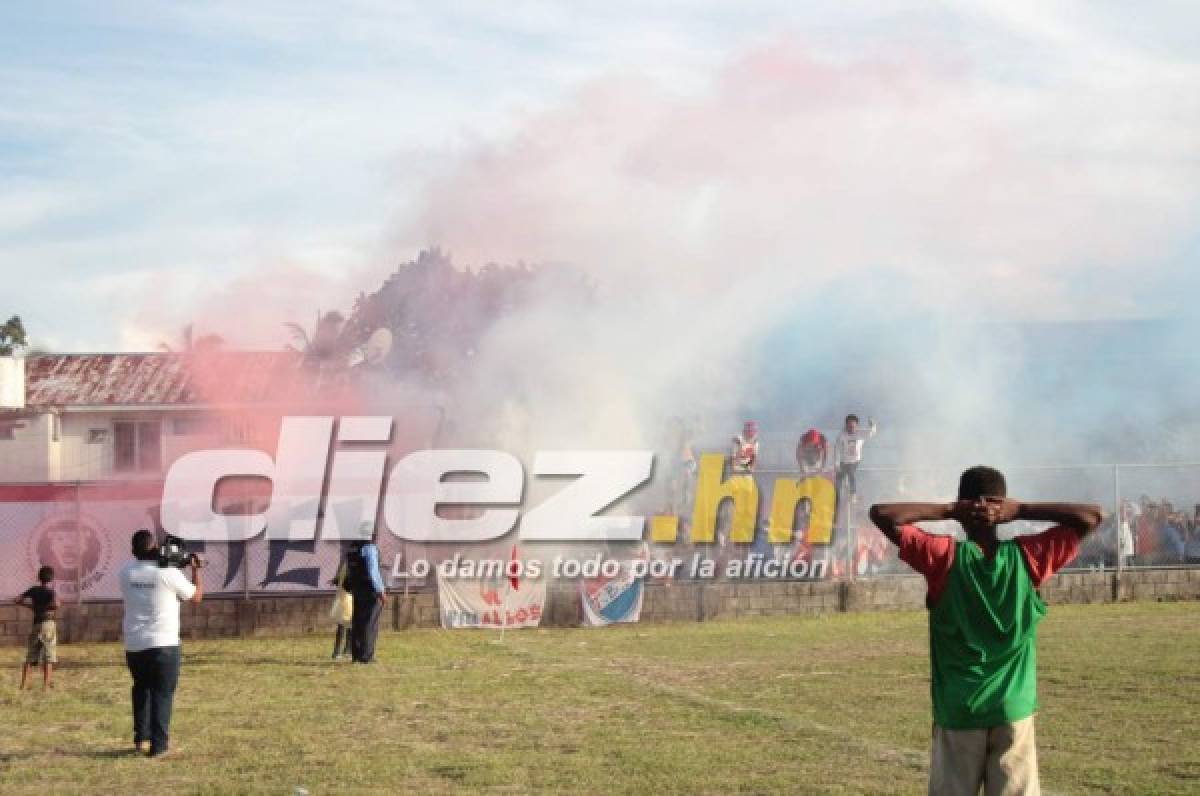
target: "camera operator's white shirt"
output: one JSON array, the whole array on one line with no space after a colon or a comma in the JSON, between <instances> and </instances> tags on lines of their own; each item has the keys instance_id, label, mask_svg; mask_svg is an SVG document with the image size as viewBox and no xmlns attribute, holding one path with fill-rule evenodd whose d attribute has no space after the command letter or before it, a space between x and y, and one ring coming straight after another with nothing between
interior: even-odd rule
<instances>
[{"instance_id":1,"label":"camera operator's white shirt","mask_svg":"<svg viewBox=\"0 0 1200 796\"><path fill-rule=\"evenodd\" d=\"M178 646L180 642L180 600L191 600L196 588L176 567L159 567L156 561L135 560L126 565L120 572L120 582L124 606L123 630L125 649L131 653L153 648Z\"/></svg>"}]
</instances>

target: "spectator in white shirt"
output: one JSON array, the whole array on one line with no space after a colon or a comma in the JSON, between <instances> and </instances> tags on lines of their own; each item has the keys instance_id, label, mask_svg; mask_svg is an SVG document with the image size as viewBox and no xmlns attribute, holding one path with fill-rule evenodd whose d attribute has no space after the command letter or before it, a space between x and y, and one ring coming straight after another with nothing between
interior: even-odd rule
<instances>
[{"instance_id":1,"label":"spectator in white shirt","mask_svg":"<svg viewBox=\"0 0 1200 796\"><path fill-rule=\"evenodd\" d=\"M1138 517L1141 511L1137 504L1130 500L1121 500L1120 511L1117 526L1117 553L1122 566L1128 566L1136 552L1134 531Z\"/></svg>"},{"instance_id":2,"label":"spectator in white shirt","mask_svg":"<svg viewBox=\"0 0 1200 796\"><path fill-rule=\"evenodd\" d=\"M123 632L127 664L133 679L132 695L135 748L153 757L167 753L169 744L169 727L174 695L181 667L180 601L200 602L204 594L200 571L202 563L195 555L190 557L191 582L178 568L159 564L159 550L152 532L140 529L132 536L132 551L136 560L125 565L119 575L124 608Z\"/></svg>"},{"instance_id":3,"label":"spectator in white shirt","mask_svg":"<svg viewBox=\"0 0 1200 796\"><path fill-rule=\"evenodd\" d=\"M839 499L845 495L854 500L857 491L856 472L862 457L863 448L866 440L874 436L877 431L877 425L874 419L868 417L868 426L866 430L860 430L858 415L851 414L846 417L843 431L839 433L835 443L835 465L837 473L836 482Z\"/></svg>"}]
</instances>

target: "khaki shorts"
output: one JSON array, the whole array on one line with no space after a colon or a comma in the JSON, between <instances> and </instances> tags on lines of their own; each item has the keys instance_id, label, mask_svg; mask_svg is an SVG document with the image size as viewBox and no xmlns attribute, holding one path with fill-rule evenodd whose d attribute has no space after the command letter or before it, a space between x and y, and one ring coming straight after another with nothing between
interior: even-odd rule
<instances>
[{"instance_id":1,"label":"khaki shorts","mask_svg":"<svg viewBox=\"0 0 1200 796\"><path fill-rule=\"evenodd\" d=\"M1040 791L1033 716L1016 722L985 729L951 730L934 725L928 793L932 796L977 796L981 789L986 796L1038 796Z\"/></svg>"},{"instance_id":2,"label":"khaki shorts","mask_svg":"<svg viewBox=\"0 0 1200 796\"><path fill-rule=\"evenodd\" d=\"M48 619L34 625L30 633L28 640L26 663L30 664L57 663L57 637L55 620Z\"/></svg>"}]
</instances>

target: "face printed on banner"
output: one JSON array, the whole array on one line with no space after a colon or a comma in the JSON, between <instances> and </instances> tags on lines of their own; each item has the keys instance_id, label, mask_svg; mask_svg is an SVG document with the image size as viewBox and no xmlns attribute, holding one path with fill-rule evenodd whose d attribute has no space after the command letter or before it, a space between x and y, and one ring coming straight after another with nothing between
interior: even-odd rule
<instances>
[{"instance_id":1,"label":"face printed on banner","mask_svg":"<svg viewBox=\"0 0 1200 796\"><path fill-rule=\"evenodd\" d=\"M80 558L78 547L78 534L70 528L61 526L49 529L46 535L46 546L49 552L48 558L54 562L52 565L60 572L76 572L79 566Z\"/></svg>"},{"instance_id":2,"label":"face printed on banner","mask_svg":"<svg viewBox=\"0 0 1200 796\"><path fill-rule=\"evenodd\" d=\"M111 550L102 527L86 515L73 513L66 516L53 516L34 529L29 538L27 553L27 565L34 571L43 564L55 568L56 581L65 594L72 594L78 587L86 591L96 585L105 575L111 560Z\"/></svg>"}]
</instances>

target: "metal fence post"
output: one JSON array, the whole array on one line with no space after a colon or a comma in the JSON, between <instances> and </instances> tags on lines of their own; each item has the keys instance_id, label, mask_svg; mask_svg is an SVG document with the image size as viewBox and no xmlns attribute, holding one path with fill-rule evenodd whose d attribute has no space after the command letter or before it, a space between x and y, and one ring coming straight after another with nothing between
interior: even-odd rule
<instances>
[{"instance_id":1,"label":"metal fence post","mask_svg":"<svg viewBox=\"0 0 1200 796\"><path fill-rule=\"evenodd\" d=\"M249 573L251 564L252 544L253 540L243 540L241 543L243 547L242 563L243 579L243 600L248 602L251 598L250 593L250 588Z\"/></svg>"},{"instance_id":2,"label":"metal fence post","mask_svg":"<svg viewBox=\"0 0 1200 796\"><path fill-rule=\"evenodd\" d=\"M1124 567L1123 562L1121 532L1120 526L1122 518L1121 514L1122 504L1120 488L1120 464L1113 464L1113 481L1114 513L1115 525L1117 532L1117 549L1118 551L1116 568L1119 574Z\"/></svg>"},{"instance_id":3,"label":"metal fence post","mask_svg":"<svg viewBox=\"0 0 1200 796\"><path fill-rule=\"evenodd\" d=\"M1124 541L1121 492L1120 487L1120 466L1117 462L1113 464L1113 472L1114 528L1115 534L1116 565L1113 578L1112 599L1116 603L1119 599L1121 578L1124 567L1124 558L1126 554L1124 547ZM1131 539L1134 532L1132 526L1129 530Z\"/></svg>"},{"instance_id":4,"label":"metal fence post","mask_svg":"<svg viewBox=\"0 0 1200 796\"><path fill-rule=\"evenodd\" d=\"M74 521L76 532L76 564L75 571L77 604L83 603L82 575L84 555L84 549L82 528L81 483L77 480L75 484Z\"/></svg>"},{"instance_id":5,"label":"metal fence post","mask_svg":"<svg viewBox=\"0 0 1200 796\"><path fill-rule=\"evenodd\" d=\"M250 601L249 576L251 549L251 540L243 539L240 543L242 550L243 593L242 597L243 601ZM252 499L248 485L243 484L242 490L243 496L243 510L248 513L252 507ZM229 548L227 544L227 555Z\"/></svg>"}]
</instances>

